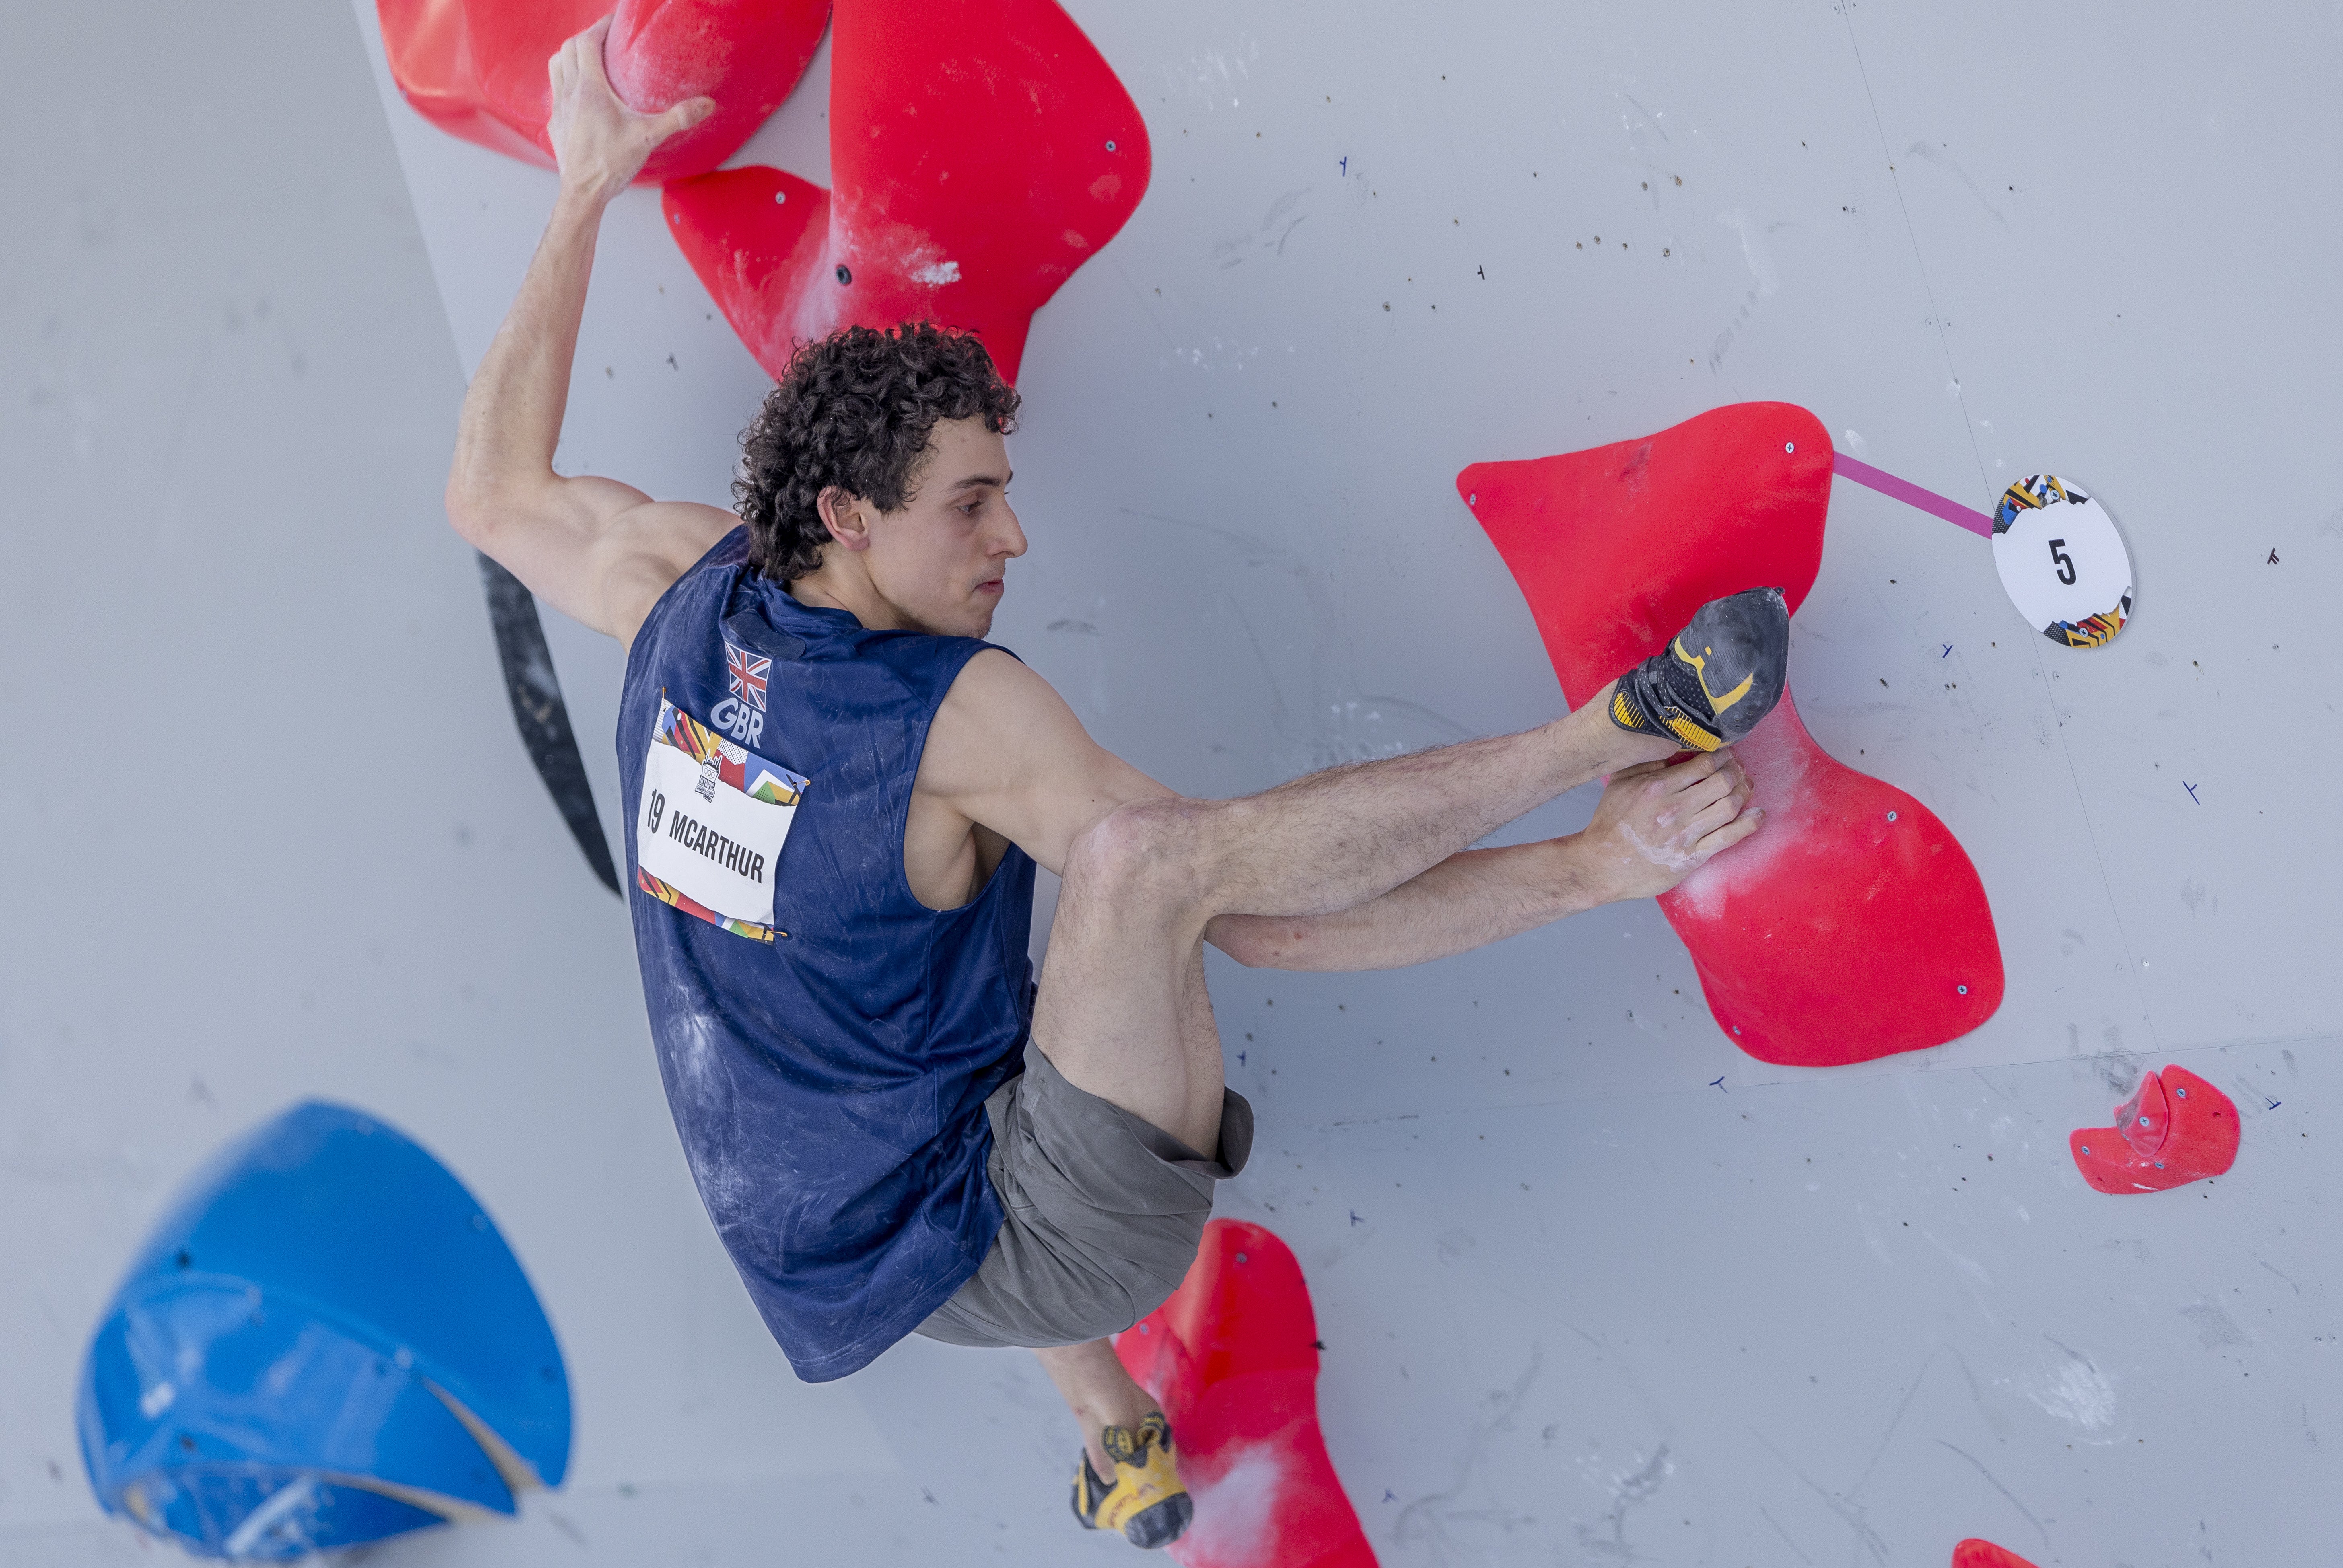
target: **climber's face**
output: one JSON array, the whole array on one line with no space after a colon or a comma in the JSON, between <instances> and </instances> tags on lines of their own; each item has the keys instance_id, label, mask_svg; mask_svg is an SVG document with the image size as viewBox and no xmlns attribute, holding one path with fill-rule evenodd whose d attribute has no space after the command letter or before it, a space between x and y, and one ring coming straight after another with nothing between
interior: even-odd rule
<instances>
[{"instance_id":1,"label":"climber's face","mask_svg":"<svg viewBox=\"0 0 2343 1568\"><path fill-rule=\"evenodd\" d=\"M1024 553L1028 543L1006 494L1011 476L1003 437L978 417L938 422L900 508L888 512L840 490L825 491L820 508L833 539L816 577L867 625L977 638L987 634L1003 593L1006 562Z\"/></svg>"}]
</instances>

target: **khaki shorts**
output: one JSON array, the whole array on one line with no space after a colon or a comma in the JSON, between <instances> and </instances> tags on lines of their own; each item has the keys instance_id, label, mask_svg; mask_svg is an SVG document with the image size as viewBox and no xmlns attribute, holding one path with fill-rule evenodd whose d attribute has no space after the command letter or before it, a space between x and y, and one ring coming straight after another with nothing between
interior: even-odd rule
<instances>
[{"instance_id":1,"label":"khaki shorts","mask_svg":"<svg viewBox=\"0 0 2343 1568\"><path fill-rule=\"evenodd\" d=\"M1224 1092L1218 1161L1208 1160L1160 1129L1068 1082L1040 1050L1027 1049L1024 1071L989 1096L985 1106L995 1141L987 1172L1005 1209L1005 1219L979 1271L915 1331L923 1336L960 1345L1044 1347L1089 1342L1124 1331L1161 1305L1182 1282L1198 1251L1217 1183L1242 1171L1254 1130L1250 1103L1233 1090Z\"/></svg>"}]
</instances>

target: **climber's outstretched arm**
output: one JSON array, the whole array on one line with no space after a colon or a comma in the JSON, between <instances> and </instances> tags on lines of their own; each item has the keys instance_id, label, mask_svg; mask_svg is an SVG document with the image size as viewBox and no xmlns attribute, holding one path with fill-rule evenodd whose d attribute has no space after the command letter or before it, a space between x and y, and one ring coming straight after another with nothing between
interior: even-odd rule
<instances>
[{"instance_id":1,"label":"climber's outstretched arm","mask_svg":"<svg viewBox=\"0 0 2343 1568\"><path fill-rule=\"evenodd\" d=\"M551 59L552 110L548 129L561 176L553 214L512 307L469 385L446 495L450 521L467 540L504 565L541 598L574 619L628 642L664 589L739 521L726 509L689 503L657 501L628 485L596 477L560 477L552 468L602 212L664 139L702 121L714 106L709 98L689 99L656 116L636 114L618 100L602 68L607 18L566 43Z\"/></svg>"},{"instance_id":2,"label":"climber's outstretched arm","mask_svg":"<svg viewBox=\"0 0 2343 1568\"><path fill-rule=\"evenodd\" d=\"M1613 773L1586 829L1563 838L1455 854L1380 896L1346 910L1300 918L1222 914L1207 924L1206 940L1247 965L1291 970L1344 970L1398 968L1467 950L1607 902L1665 892L1706 860L1757 829L1764 813L1745 809L1752 786L1731 751L1721 749L1673 767L1651 761Z\"/></svg>"}]
</instances>

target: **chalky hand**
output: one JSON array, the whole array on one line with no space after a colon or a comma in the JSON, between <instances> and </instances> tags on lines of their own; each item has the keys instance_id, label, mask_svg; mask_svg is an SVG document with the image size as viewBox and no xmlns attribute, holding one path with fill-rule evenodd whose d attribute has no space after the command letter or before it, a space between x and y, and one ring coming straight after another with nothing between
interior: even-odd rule
<instances>
[{"instance_id":1,"label":"chalky hand","mask_svg":"<svg viewBox=\"0 0 2343 1568\"><path fill-rule=\"evenodd\" d=\"M655 116L637 113L620 99L605 72L604 47L611 25L607 15L565 43L548 61L552 105L548 130L565 192L605 203L625 189L662 142L701 123L716 110L714 99L703 96L687 99Z\"/></svg>"}]
</instances>

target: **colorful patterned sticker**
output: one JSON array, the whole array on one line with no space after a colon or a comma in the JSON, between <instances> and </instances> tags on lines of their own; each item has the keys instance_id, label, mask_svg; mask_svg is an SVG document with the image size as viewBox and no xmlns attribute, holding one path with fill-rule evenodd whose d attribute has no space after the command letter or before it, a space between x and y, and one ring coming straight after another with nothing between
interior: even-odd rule
<instances>
[{"instance_id":1,"label":"colorful patterned sticker","mask_svg":"<svg viewBox=\"0 0 2343 1568\"><path fill-rule=\"evenodd\" d=\"M653 737L654 743L672 745L705 767L711 759L718 762L717 779L757 800L794 807L809 780L726 740L663 698Z\"/></svg>"},{"instance_id":2,"label":"colorful patterned sticker","mask_svg":"<svg viewBox=\"0 0 2343 1568\"><path fill-rule=\"evenodd\" d=\"M719 915L661 879L639 868L637 871L638 887L660 901L718 926L733 934L769 945L775 941L776 928L732 919Z\"/></svg>"},{"instance_id":3,"label":"colorful patterned sticker","mask_svg":"<svg viewBox=\"0 0 2343 1568\"><path fill-rule=\"evenodd\" d=\"M2073 621L2055 621L2044 629L2051 640L2074 648L2094 648L2102 646L2122 629L2130 611L2131 598L2127 592L2117 608Z\"/></svg>"},{"instance_id":4,"label":"colorful patterned sticker","mask_svg":"<svg viewBox=\"0 0 2343 1568\"><path fill-rule=\"evenodd\" d=\"M2091 498L2055 476L2044 474L2032 476L2009 485L1999 502L1993 518L1993 532L1998 534L2006 533L2020 511L2040 508L2054 500L2080 504L2088 502Z\"/></svg>"}]
</instances>

